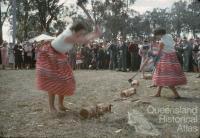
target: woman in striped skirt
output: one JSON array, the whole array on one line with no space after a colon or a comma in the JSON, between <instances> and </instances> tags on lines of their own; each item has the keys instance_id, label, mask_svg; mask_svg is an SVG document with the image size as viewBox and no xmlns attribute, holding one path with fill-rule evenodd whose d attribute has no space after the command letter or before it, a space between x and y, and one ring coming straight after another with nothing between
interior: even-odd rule
<instances>
[{"instance_id":1,"label":"woman in striped skirt","mask_svg":"<svg viewBox=\"0 0 200 138\"><path fill-rule=\"evenodd\" d=\"M187 81L180 64L177 58L175 48L174 49L175 42L174 42L172 37L170 34L166 34L166 30L162 29L158 29L156 30L155 30L154 34L160 41L159 47L160 49L160 59L156 65L156 69L153 75L153 82L158 88L157 92L155 96L158 97L162 96L161 95L161 91L163 87L163 86L167 86L171 89L175 96L175 98L180 98L180 96L175 87L175 86L179 85L183 85L187 83Z\"/></svg>"},{"instance_id":2,"label":"woman in striped skirt","mask_svg":"<svg viewBox=\"0 0 200 138\"><path fill-rule=\"evenodd\" d=\"M41 46L38 51L36 67L36 76L37 86L39 90L42 90L48 92L49 102L50 111L53 112L57 112L57 108L56 110L54 103L55 99L55 95L58 95L58 109L64 111L68 109L64 106L64 96L70 96L74 94L75 88L75 80L74 78L72 69L69 64L65 53L69 51L73 46L75 43L84 44L85 44L101 35L101 33L98 27L97 26L95 31L85 35L85 27L80 23L76 24L71 27L68 27L67 29L51 42L46 43Z\"/></svg>"}]
</instances>

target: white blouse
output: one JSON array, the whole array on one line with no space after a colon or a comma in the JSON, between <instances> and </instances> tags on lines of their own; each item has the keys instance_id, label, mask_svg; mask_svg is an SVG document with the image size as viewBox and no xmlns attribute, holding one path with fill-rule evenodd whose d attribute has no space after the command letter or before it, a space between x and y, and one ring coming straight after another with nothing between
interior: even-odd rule
<instances>
[{"instance_id":1,"label":"white blouse","mask_svg":"<svg viewBox=\"0 0 200 138\"><path fill-rule=\"evenodd\" d=\"M167 53L175 52L175 46L174 48L175 44L175 43L171 35L170 34L166 34L163 36L162 37L160 41L161 42L165 45L164 46L163 51Z\"/></svg>"},{"instance_id":2,"label":"white blouse","mask_svg":"<svg viewBox=\"0 0 200 138\"><path fill-rule=\"evenodd\" d=\"M64 54L65 53L72 49L73 45L74 44L68 43L67 43L64 41L66 37L70 36L72 35L72 31L68 28L65 30L59 35L51 42L52 47L57 51Z\"/></svg>"}]
</instances>

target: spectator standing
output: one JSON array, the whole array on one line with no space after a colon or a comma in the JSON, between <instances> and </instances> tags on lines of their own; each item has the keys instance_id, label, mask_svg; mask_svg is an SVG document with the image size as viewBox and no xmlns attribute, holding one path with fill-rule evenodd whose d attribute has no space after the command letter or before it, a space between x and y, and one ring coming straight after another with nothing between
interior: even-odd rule
<instances>
[{"instance_id":1,"label":"spectator standing","mask_svg":"<svg viewBox=\"0 0 200 138\"><path fill-rule=\"evenodd\" d=\"M196 42L197 42L198 47L197 60L198 68L199 76L198 74L197 78L200 78L200 38L197 38Z\"/></svg>"},{"instance_id":2,"label":"spectator standing","mask_svg":"<svg viewBox=\"0 0 200 138\"><path fill-rule=\"evenodd\" d=\"M32 52L32 46L29 42L28 44L28 48L27 55L27 67L25 68L30 69L31 68L32 62L32 55L33 57Z\"/></svg>"},{"instance_id":3,"label":"spectator standing","mask_svg":"<svg viewBox=\"0 0 200 138\"><path fill-rule=\"evenodd\" d=\"M198 61L197 57L198 59L199 46L196 40L195 43L193 45L192 56L192 60L193 70L194 72L198 72Z\"/></svg>"},{"instance_id":4,"label":"spectator standing","mask_svg":"<svg viewBox=\"0 0 200 138\"><path fill-rule=\"evenodd\" d=\"M181 67L183 67L183 48L181 44L182 42L181 41L183 40L176 40L175 45L176 54L180 64L181 64Z\"/></svg>"},{"instance_id":5,"label":"spectator standing","mask_svg":"<svg viewBox=\"0 0 200 138\"><path fill-rule=\"evenodd\" d=\"M127 72L127 59L128 47L126 42L124 41L126 40L122 40L122 47L121 45L122 53L122 58L121 56L122 64L122 70L123 72Z\"/></svg>"},{"instance_id":6,"label":"spectator standing","mask_svg":"<svg viewBox=\"0 0 200 138\"><path fill-rule=\"evenodd\" d=\"M14 69L15 60L14 55L13 44L11 43L10 42L8 52L9 60L9 64L12 70L13 69Z\"/></svg>"},{"instance_id":7,"label":"spectator standing","mask_svg":"<svg viewBox=\"0 0 200 138\"><path fill-rule=\"evenodd\" d=\"M22 69L22 64L23 60L22 57L22 53L23 51L22 46L21 46L17 44L18 45L15 45L14 49L15 63L15 69Z\"/></svg>"},{"instance_id":8,"label":"spectator standing","mask_svg":"<svg viewBox=\"0 0 200 138\"><path fill-rule=\"evenodd\" d=\"M139 69L139 63L140 65L139 61L140 63L140 58L138 52L139 54L139 49L138 44L134 43L136 42L131 42L128 48L128 50L131 56L131 69L129 70L134 71L135 71Z\"/></svg>"},{"instance_id":9,"label":"spectator standing","mask_svg":"<svg viewBox=\"0 0 200 138\"><path fill-rule=\"evenodd\" d=\"M70 66L71 66L74 71L76 67L76 55L77 51L76 53L76 47L73 47L73 48L69 50L69 60Z\"/></svg>"},{"instance_id":10,"label":"spectator standing","mask_svg":"<svg viewBox=\"0 0 200 138\"><path fill-rule=\"evenodd\" d=\"M77 51L76 58L76 69L79 70L81 69L81 66L83 62L82 60L81 51Z\"/></svg>"},{"instance_id":11,"label":"spectator standing","mask_svg":"<svg viewBox=\"0 0 200 138\"><path fill-rule=\"evenodd\" d=\"M1 49L1 53L2 65L2 69L5 69L8 64L8 43L6 42L4 42Z\"/></svg>"},{"instance_id":12,"label":"spectator standing","mask_svg":"<svg viewBox=\"0 0 200 138\"><path fill-rule=\"evenodd\" d=\"M103 69L104 68L104 64L103 66L105 58L103 57L105 57L104 54L104 50L101 44L98 48L97 57L97 62L98 60L97 65L98 70L99 69Z\"/></svg>"},{"instance_id":13,"label":"spectator standing","mask_svg":"<svg viewBox=\"0 0 200 138\"><path fill-rule=\"evenodd\" d=\"M108 40L106 44L104 44L103 48L104 46L105 59L104 64L104 68L107 69L109 68L110 55L109 50L108 48L110 44L109 44Z\"/></svg>"},{"instance_id":14,"label":"spectator standing","mask_svg":"<svg viewBox=\"0 0 200 138\"><path fill-rule=\"evenodd\" d=\"M110 57L109 69L111 70L115 70L117 66L117 52L118 54L117 45L117 40L115 39L116 40L112 40L111 44L108 49Z\"/></svg>"},{"instance_id":15,"label":"spectator standing","mask_svg":"<svg viewBox=\"0 0 200 138\"><path fill-rule=\"evenodd\" d=\"M1 47L3 46L0 46L0 65L2 64L1 51Z\"/></svg>"},{"instance_id":16,"label":"spectator standing","mask_svg":"<svg viewBox=\"0 0 200 138\"><path fill-rule=\"evenodd\" d=\"M190 68L190 61L192 54L192 48L191 44L187 41L187 38L184 38L182 45L183 49L183 69L185 72L189 72Z\"/></svg>"}]
</instances>

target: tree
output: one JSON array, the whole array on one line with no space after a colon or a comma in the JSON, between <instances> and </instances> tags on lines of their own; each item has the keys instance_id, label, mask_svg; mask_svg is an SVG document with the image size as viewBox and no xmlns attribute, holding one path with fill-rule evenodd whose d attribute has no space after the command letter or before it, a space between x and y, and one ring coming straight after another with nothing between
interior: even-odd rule
<instances>
[{"instance_id":1,"label":"tree","mask_svg":"<svg viewBox=\"0 0 200 138\"><path fill-rule=\"evenodd\" d=\"M191 3L188 5L187 15L185 21L188 26L188 29L192 31L194 37L195 37L197 32L200 32L200 2L195 1Z\"/></svg>"},{"instance_id":2,"label":"tree","mask_svg":"<svg viewBox=\"0 0 200 138\"><path fill-rule=\"evenodd\" d=\"M167 28L165 29L170 30L171 23L169 22L171 21L170 18L170 14L167 10L169 9L166 9L154 8L152 12L148 11L146 12L144 16L145 16L144 18L149 21L152 30L156 29L158 27Z\"/></svg>"},{"instance_id":3,"label":"tree","mask_svg":"<svg viewBox=\"0 0 200 138\"><path fill-rule=\"evenodd\" d=\"M36 28L37 27L33 27L34 23L32 19L35 19L35 15L33 13L34 8L33 5L32 0L19 0L21 1L17 1L17 10L16 8L17 14L16 13L17 19L17 25L16 36L20 42L21 41L26 40L28 37L29 32Z\"/></svg>"},{"instance_id":4,"label":"tree","mask_svg":"<svg viewBox=\"0 0 200 138\"><path fill-rule=\"evenodd\" d=\"M9 10L11 6L11 4L9 0L1 0L0 3L0 46L2 44L3 40L3 28L2 28L5 21L8 16ZM1 6L2 8L2 5L6 6L7 4L7 7L5 11L2 11Z\"/></svg>"},{"instance_id":5,"label":"tree","mask_svg":"<svg viewBox=\"0 0 200 138\"><path fill-rule=\"evenodd\" d=\"M64 24L58 17L60 16L60 13L63 9L63 4L59 4L59 0L19 0L21 1L17 1L17 34L16 34L19 41L23 41L29 39L34 36L39 34L43 32L52 33L54 33L55 30L63 28ZM53 27L54 29L50 28ZM54 23L54 24L51 23L55 22ZM59 26L62 25L61 27Z\"/></svg>"},{"instance_id":6,"label":"tree","mask_svg":"<svg viewBox=\"0 0 200 138\"><path fill-rule=\"evenodd\" d=\"M129 21L131 12L133 11L129 10L128 5L134 4L135 0L110 0L102 1L98 0L100 1L93 1L91 2L92 6L92 12L94 16L93 16L97 23L99 23L104 28L105 32L105 36L109 39L116 38L116 37L120 31L122 35L125 38L130 32L128 26L130 22Z\"/></svg>"},{"instance_id":7,"label":"tree","mask_svg":"<svg viewBox=\"0 0 200 138\"><path fill-rule=\"evenodd\" d=\"M177 1L179 2L175 2L172 7L171 11L172 21L174 33L175 31L178 37L179 35L179 38L182 31L183 31L185 26L185 21L187 16L186 12L187 14L187 2L183 1Z\"/></svg>"},{"instance_id":8,"label":"tree","mask_svg":"<svg viewBox=\"0 0 200 138\"><path fill-rule=\"evenodd\" d=\"M34 4L38 12L37 13L38 18L39 16L40 28L41 32L46 32L50 33L50 24L51 24L53 20L57 20L57 17L59 13L62 9L63 8L63 4L59 4L59 0L34 0Z\"/></svg>"}]
</instances>

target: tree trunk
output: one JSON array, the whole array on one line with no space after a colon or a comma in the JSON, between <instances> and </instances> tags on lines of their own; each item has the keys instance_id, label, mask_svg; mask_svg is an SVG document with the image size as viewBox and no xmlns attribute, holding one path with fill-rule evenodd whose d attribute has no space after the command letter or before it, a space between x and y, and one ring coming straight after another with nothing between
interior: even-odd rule
<instances>
[{"instance_id":1,"label":"tree trunk","mask_svg":"<svg viewBox=\"0 0 200 138\"><path fill-rule=\"evenodd\" d=\"M196 30L195 28L192 30L193 34L194 39L196 36Z\"/></svg>"},{"instance_id":2,"label":"tree trunk","mask_svg":"<svg viewBox=\"0 0 200 138\"><path fill-rule=\"evenodd\" d=\"M47 21L46 26L46 32L49 33L50 33L50 25L54 17L52 15L51 18Z\"/></svg>"},{"instance_id":3,"label":"tree trunk","mask_svg":"<svg viewBox=\"0 0 200 138\"><path fill-rule=\"evenodd\" d=\"M0 46L3 42L3 38L2 27L3 27L2 24L1 9L1 1L0 4Z\"/></svg>"},{"instance_id":4,"label":"tree trunk","mask_svg":"<svg viewBox=\"0 0 200 138\"><path fill-rule=\"evenodd\" d=\"M25 8L25 12L24 23L24 36L23 36L25 40L28 36L28 22L27 24L29 15L28 11L29 9L29 3L24 3Z\"/></svg>"},{"instance_id":5,"label":"tree trunk","mask_svg":"<svg viewBox=\"0 0 200 138\"><path fill-rule=\"evenodd\" d=\"M2 25L0 25L0 46L3 42L3 36L2 29Z\"/></svg>"},{"instance_id":6,"label":"tree trunk","mask_svg":"<svg viewBox=\"0 0 200 138\"><path fill-rule=\"evenodd\" d=\"M181 28L178 27L177 30L177 36L180 37L181 32Z\"/></svg>"}]
</instances>

